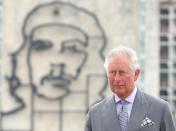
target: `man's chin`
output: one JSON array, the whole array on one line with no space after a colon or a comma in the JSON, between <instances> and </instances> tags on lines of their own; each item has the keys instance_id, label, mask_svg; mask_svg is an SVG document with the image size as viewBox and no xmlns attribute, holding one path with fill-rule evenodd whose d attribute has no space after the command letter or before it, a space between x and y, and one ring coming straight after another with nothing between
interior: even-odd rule
<instances>
[{"instance_id":1,"label":"man's chin","mask_svg":"<svg viewBox=\"0 0 176 131\"><path fill-rule=\"evenodd\" d=\"M118 97L123 98L126 96L126 93L124 89L121 89L117 90L114 92Z\"/></svg>"}]
</instances>

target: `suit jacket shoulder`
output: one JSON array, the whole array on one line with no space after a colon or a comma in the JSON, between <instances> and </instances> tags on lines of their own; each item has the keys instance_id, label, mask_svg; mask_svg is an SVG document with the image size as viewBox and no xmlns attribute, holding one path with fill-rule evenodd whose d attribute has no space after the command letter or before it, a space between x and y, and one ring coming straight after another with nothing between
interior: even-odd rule
<instances>
[{"instance_id":1,"label":"suit jacket shoulder","mask_svg":"<svg viewBox=\"0 0 176 131\"><path fill-rule=\"evenodd\" d=\"M168 102L167 102L164 100L158 97L152 96L149 94L143 92L139 90L140 91L138 91L141 96L140 98L144 100L145 105L147 105L144 110L146 110L145 114L145 118L147 117L152 121L154 122L154 126L149 128L153 128L151 130L171 131L175 131L175 129L172 117L171 112L169 108ZM136 108L135 110L137 110Z\"/></svg>"},{"instance_id":2,"label":"suit jacket shoulder","mask_svg":"<svg viewBox=\"0 0 176 131\"><path fill-rule=\"evenodd\" d=\"M113 131L119 129L119 125L117 123L118 119L117 118L115 104L114 96L112 95L108 97L107 97L98 103L92 106L89 110L88 115L87 113L87 118L86 122L85 131Z\"/></svg>"},{"instance_id":3,"label":"suit jacket shoulder","mask_svg":"<svg viewBox=\"0 0 176 131\"><path fill-rule=\"evenodd\" d=\"M110 96L109 96L105 98L99 102L95 104L91 107L90 108L89 110L95 112L93 111L98 111L102 110L102 108L108 104L111 104L109 103L113 104L114 103L115 105L114 101L115 103L114 98L114 96L112 95Z\"/></svg>"},{"instance_id":4,"label":"suit jacket shoulder","mask_svg":"<svg viewBox=\"0 0 176 131\"><path fill-rule=\"evenodd\" d=\"M161 106L167 106L168 104L169 103L164 100L158 97L153 96L144 92L141 93L143 93L145 98L148 102L158 106L160 105Z\"/></svg>"}]
</instances>

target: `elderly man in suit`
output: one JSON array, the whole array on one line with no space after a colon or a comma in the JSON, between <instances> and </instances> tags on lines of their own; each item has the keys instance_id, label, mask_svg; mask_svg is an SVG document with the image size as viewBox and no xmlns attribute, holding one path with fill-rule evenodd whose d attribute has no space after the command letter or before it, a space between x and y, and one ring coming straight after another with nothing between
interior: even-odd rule
<instances>
[{"instance_id":1,"label":"elderly man in suit","mask_svg":"<svg viewBox=\"0 0 176 131\"><path fill-rule=\"evenodd\" d=\"M86 122L85 131L175 131L173 120L167 102L159 98L156 98L145 93L141 91L137 88L136 84L135 84L140 74L140 70L136 54L132 49L127 47L121 46L110 51L106 57L104 65L107 73L108 82L113 94L112 96L106 98L99 103L91 107L88 112Z\"/></svg>"}]
</instances>

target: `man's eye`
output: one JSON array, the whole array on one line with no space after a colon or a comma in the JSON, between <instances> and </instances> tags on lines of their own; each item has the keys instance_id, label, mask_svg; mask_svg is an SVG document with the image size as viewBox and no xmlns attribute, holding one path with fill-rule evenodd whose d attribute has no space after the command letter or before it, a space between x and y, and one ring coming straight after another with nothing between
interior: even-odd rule
<instances>
[{"instance_id":1,"label":"man's eye","mask_svg":"<svg viewBox=\"0 0 176 131\"><path fill-rule=\"evenodd\" d=\"M121 75L123 75L127 72L123 71L119 71L120 76Z\"/></svg>"},{"instance_id":2,"label":"man's eye","mask_svg":"<svg viewBox=\"0 0 176 131\"><path fill-rule=\"evenodd\" d=\"M32 44L32 48L36 50L37 51L44 50L52 47L52 43L50 41L44 40L35 40L37 41L33 41Z\"/></svg>"},{"instance_id":3,"label":"man's eye","mask_svg":"<svg viewBox=\"0 0 176 131\"><path fill-rule=\"evenodd\" d=\"M112 75L116 75L116 71L111 71L110 74Z\"/></svg>"}]
</instances>

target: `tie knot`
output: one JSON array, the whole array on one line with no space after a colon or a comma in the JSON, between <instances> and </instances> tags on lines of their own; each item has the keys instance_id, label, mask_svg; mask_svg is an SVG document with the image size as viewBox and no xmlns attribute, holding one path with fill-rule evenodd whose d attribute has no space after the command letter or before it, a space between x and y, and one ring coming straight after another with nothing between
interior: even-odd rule
<instances>
[{"instance_id":1,"label":"tie knot","mask_svg":"<svg viewBox=\"0 0 176 131\"><path fill-rule=\"evenodd\" d=\"M121 110L123 110L127 108L128 102L129 101L124 100L120 100L120 103L122 107L121 106Z\"/></svg>"},{"instance_id":2,"label":"tie knot","mask_svg":"<svg viewBox=\"0 0 176 131\"><path fill-rule=\"evenodd\" d=\"M120 103L123 105L125 105L129 103L125 100L120 100Z\"/></svg>"}]
</instances>

